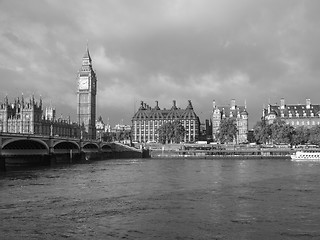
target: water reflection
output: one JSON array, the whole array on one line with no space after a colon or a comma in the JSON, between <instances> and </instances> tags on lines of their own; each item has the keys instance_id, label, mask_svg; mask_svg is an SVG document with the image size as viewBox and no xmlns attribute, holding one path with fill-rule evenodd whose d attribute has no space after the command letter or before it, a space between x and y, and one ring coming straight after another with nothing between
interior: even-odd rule
<instances>
[{"instance_id":1,"label":"water reflection","mask_svg":"<svg viewBox=\"0 0 320 240\"><path fill-rule=\"evenodd\" d=\"M62 238L83 239L236 239L304 239L320 237L319 224L320 217L318 200L320 196L320 190L318 186L320 163L305 164L282 160L215 160L183 159L128 159L96 162L91 164L58 166L54 168L31 169L1 174L0 183L1 196L0 200L1 222L0 230L4 235L4 239L12 239L24 237L28 239L58 239Z\"/></svg>"}]
</instances>

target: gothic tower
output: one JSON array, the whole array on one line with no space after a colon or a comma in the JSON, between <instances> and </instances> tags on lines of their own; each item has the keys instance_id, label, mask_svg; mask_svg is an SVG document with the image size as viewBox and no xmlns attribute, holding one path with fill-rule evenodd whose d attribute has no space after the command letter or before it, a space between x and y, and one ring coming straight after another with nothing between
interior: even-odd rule
<instances>
[{"instance_id":1,"label":"gothic tower","mask_svg":"<svg viewBox=\"0 0 320 240\"><path fill-rule=\"evenodd\" d=\"M96 94L97 80L96 75L92 67L92 62L89 51L88 46L82 60L82 65L79 71L77 79L78 80L78 84L77 97L78 101L77 112L79 124L85 128L85 133L83 133L83 136L90 139L95 139L96 137L95 123L96 115Z\"/></svg>"}]
</instances>

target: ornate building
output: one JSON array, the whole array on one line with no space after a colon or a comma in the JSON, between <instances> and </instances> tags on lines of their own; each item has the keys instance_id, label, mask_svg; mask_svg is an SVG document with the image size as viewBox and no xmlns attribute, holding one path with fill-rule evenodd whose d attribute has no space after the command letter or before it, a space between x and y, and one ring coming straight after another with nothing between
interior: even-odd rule
<instances>
[{"instance_id":1,"label":"ornate building","mask_svg":"<svg viewBox=\"0 0 320 240\"><path fill-rule=\"evenodd\" d=\"M153 108L142 102L140 107L134 115L132 119L132 140L136 142L144 143L149 142L158 142L158 135L157 131L164 123L168 122L172 122L177 120L181 122L184 127L186 131L184 138L184 142L194 142L198 140L199 134L200 123L199 118L194 111L192 105L191 101L189 99L188 104L186 109L177 108L176 101L173 101L173 105L170 110L164 109L160 109L158 105L158 101L156 101L156 106Z\"/></svg>"},{"instance_id":2,"label":"ornate building","mask_svg":"<svg viewBox=\"0 0 320 240\"><path fill-rule=\"evenodd\" d=\"M306 104L285 104L285 100L283 97L280 101L280 105L276 104L272 105L268 103L268 107L263 109L263 114L262 119L266 120L269 124L273 123L277 119L282 120L294 127L303 126L309 128L316 125L320 125L320 104L311 104L311 99L306 99Z\"/></svg>"},{"instance_id":3,"label":"ornate building","mask_svg":"<svg viewBox=\"0 0 320 240\"><path fill-rule=\"evenodd\" d=\"M222 119L227 118L232 118L235 120L237 127L238 130L236 142L238 143L242 143L247 142L248 126L248 113L246 109L246 106L237 106L235 101L233 98L231 101L231 105L229 106L217 106L215 102L216 101L213 101L213 105L212 126L212 132L213 140L216 141L216 134L218 133L220 124Z\"/></svg>"},{"instance_id":4,"label":"ornate building","mask_svg":"<svg viewBox=\"0 0 320 240\"><path fill-rule=\"evenodd\" d=\"M96 75L92 67L92 62L88 48L87 48L85 53L82 59L82 65L78 74L78 86L77 95L78 103L77 110L78 120L80 125L84 126L85 130L84 137L91 139L96 139L96 131L95 127L96 121L96 98L97 80Z\"/></svg>"},{"instance_id":5,"label":"ornate building","mask_svg":"<svg viewBox=\"0 0 320 240\"><path fill-rule=\"evenodd\" d=\"M45 115L43 115L42 100L38 102L35 100L33 96L28 100L26 101L22 95L21 99L15 99L13 103L9 103L8 99L9 98L5 97L4 102L0 104L0 132L11 133L33 134L44 135L49 135L54 136L56 135L66 137L79 137L79 125L75 123L71 123L69 119L64 121L62 118L56 119L55 115L55 111L52 107L46 108Z\"/></svg>"}]
</instances>

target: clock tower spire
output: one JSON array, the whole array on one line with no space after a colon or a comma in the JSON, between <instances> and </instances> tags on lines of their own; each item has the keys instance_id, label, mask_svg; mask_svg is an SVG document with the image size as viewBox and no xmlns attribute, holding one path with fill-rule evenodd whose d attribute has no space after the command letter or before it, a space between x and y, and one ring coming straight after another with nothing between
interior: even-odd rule
<instances>
[{"instance_id":1,"label":"clock tower spire","mask_svg":"<svg viewBox=\"0 0 320 240\"><path fill-rule=\"evenodd\" d=\"M84 137L91 139L95 139L96 137L95 123L96 115L96 92L97 80L95 72L92 67L92 61L89 50L88 46L87 44L86 50L83 56L82 61L82 65L78 73L77 79L78 83L77 96L78 101L77 112L79 124L80 126L84 126L85 130Z\"/></svg>"}]
</instances>

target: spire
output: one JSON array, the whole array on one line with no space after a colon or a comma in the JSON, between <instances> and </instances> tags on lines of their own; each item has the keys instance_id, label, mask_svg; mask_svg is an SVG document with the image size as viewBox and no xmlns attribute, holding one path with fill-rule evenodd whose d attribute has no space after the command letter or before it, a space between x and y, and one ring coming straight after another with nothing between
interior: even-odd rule
<instances>
[{"instance_id":1,"label":"spire","mask_svg":"<svg viewBox=\"0 0 320 240\"><path fill-rule=\"evenodd\" d=\"M88 39L87 41L86 50L84 56L82 57L90 60L91 63L91 57L90 56L88 44Z\"/></svg>"},{"instance_id":2,"label":"spire","mask_svg":"<svg viewBox=\"0 0 320 240\"><path fill-rule=\"evenodd\" d=\"M40 94L40 102L39 105L41 109L42 107L42 96Z\"/></svg>"}]
</instances>

